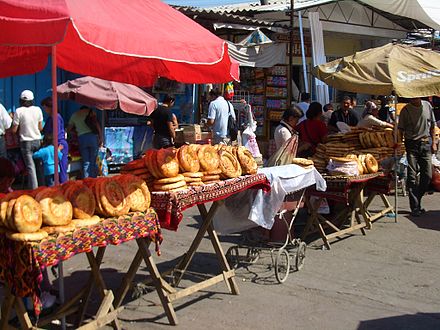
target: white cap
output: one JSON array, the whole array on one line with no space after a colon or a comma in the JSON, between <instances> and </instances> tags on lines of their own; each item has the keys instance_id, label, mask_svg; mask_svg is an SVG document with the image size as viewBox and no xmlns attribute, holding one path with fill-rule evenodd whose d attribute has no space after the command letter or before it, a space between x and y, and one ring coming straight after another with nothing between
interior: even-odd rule
<instances>
[{"instance_id":1,"label":"white cap","mask_svg":"<svg viewBox=\"0 0 440 330\"><path fill-rule=\"evenodd\" d=\"M32 91L28 90L24 90L24 92L23 90L20 96L20 100L21 99L25 101L30 101L34 100L34 95Z\"/></svg>"}]
</instances>

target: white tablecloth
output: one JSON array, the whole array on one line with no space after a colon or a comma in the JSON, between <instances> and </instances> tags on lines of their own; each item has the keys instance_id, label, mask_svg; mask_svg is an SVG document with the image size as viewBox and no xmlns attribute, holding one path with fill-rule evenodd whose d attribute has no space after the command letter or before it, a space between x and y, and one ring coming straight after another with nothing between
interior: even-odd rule
<instances>
[{"instance_id":1,"label":"white tablecloth","mask_svg":"<svg viewBox=\"0 0 440 330\"><path fill-rule=\"evenodd\" d=\"M286 195L316 184L316 189L323 191L326 189L326 182L315 168L305 169L296 165L285 165L273 167L263 168L259 169L258 173L264 173L268 178L271 184L271 192L265 193L261 190L247 190L226 199L224 204L220 206L214 217L214 228L220 233L224 234L242 231L253 227L260 226L267 229L271 229L273 225L275 216L282 204Z\"/></svg>"}]
</instances>

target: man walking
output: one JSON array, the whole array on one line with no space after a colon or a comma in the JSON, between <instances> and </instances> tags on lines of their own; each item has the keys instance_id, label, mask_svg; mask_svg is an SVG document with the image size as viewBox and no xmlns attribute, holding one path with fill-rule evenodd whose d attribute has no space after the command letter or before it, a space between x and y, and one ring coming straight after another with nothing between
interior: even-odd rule
<instances>
[{"instance_id":1,"label":"man walking","mask_svg":"<svg viewBox=\"0 0 440 330\"><path fill-rule=\"evenodd\" d=\"M0 158L7 158L7 151L6 147L5 136L6 130L10 128L12 123L12 119L3 105L0 102Z\"/></svg>"},{"instance_id":2,"label":"man walking","mask_svg":"<svg viewBox=\"0 0 440 330\"><path fill-rule=\"evenodd\" d=\"M432 176L432 167L431 162L432 152L436 153L437 143L435 136L435 119L432 107L429 102L420 100L422 98L412 98L409 102L401 111L398 127L404 134L408 165L407 181L408 185L409 200L411 211L411 215L417 217L426 211L421 206L422 198L429 186ZM416 177L418 170L420 175L417 183Z\"/></svg>"},{"instance_id":3,"label":"man walking","mask_svg":"<svg viewBox=\"0 0 440 330\"><path fill-rule=\"evenodd\" d=\"M38 186L38 182L35 164L33 158L33 153L39 149L41 140L41 136L43 116L41 108L34 105L34 95L32 91L28 90L24 90L21 94L20 99L20 107L16 109L13 121L13 126L12 131L15 133L19 132L20 144L20 148L27 171L29 180L29 189L36 189Z\"/></svg>"},{"instance_id":4,"label":"man walking","mask_svg":"<svg viewBox=\"0 0 440 330\"><path fill-rule=\"evenodd\" d=\"M218 90L211 90L209 94L212 100L209 106L208 113L208 125L212 126L213 136L213 143L216 144L222 143L223 144L228 144L229 140L228 131L228 118L230 114L236 120L234 108L231 103L219 94Z\"/></svg>"}]
</instances>

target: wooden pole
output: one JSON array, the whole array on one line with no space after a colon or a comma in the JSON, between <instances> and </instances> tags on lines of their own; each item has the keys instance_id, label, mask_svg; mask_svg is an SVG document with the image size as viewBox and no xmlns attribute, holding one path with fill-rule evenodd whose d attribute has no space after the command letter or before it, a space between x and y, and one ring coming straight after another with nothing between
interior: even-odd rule
<instances>
[{"instance_id":1,"label":"wooden pole","mask_svg":"<svg viewBox=\"0 0 440 330\"><path fill-rule=\"evenodd\" d=\"M294 39L294 0L290 0L290 26L289 37L288 58L288 85L287 83L288 91L288 104L289 108L292 103L293 98L292 93L293 67L292 69L293 63L292 55L293 57Z\"/></svg>"}]
</instances>

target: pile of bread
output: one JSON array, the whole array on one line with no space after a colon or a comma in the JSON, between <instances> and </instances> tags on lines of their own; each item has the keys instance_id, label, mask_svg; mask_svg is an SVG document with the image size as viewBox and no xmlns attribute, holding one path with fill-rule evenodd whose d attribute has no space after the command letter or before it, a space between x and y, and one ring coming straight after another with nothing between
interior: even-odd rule
<instances>
[{"instance_id":1,"label":"pile of bread","mask_svg":"<svg viewBox=\"0 0 440 330\"><path fill-rule=\"evenodd\" d=\"M350 154L359 155L365 155L370 154L379 162L384 159L394 156L394 133L391 128L379 129L374 130L362 128L352 128L351 132L329 135L326 142L317 146L315 155L311 158L314 162L316 168L321 172L325 172L329 161L333 157L345 157ZM401 135L398 137L397 150L399 156L404 152Z\"/></svg>"},{"instance_id":2,"label":"pile of bread","mask_svg":"<svg viewBox=\"0 0 440 330\"><path fill-rule=\"evenodd\" d=\"M326 168L329 174L338 176L343 175L350 176L354 176L366 174L372 174L378 172L379 168L378 163L374 156L370 154L361 154L357 155L353 154L349 154L344 157L331 157Z\"/></svg>"},{"instance_id":3,"label":"pile of bread","mask_svg":"<svg viewBox=\"0 0 440 330\"><path fill-rule=\"evenodd\" d=\"M177 148L171 148L155 150L153 149L147 150L142 157L127 164L121 169L121 173L128 173L139 176L146 181L151 191L177 191L187 189L188 187L214 183L226 179L234 178L248 174L255 174L257 171L257 164L249 150L242 146L236 147L221 145L213 145L206 144L202 145L194 144L190 144Z\"/></svg>"},{"instance_id":4,"label":"pile of bread","mask_svg":"<svg viewBox=\"0 0 440 330\"><path fill-rule=\"evenodd\" d=\"M134 175L120 175L108 178L87 179L75 181L70 181L62 185L54 187L41 187L37 189L28 191L15 191L6 195L0 199L0 225L10 239L22 241L38 241L46 237L50 234L57 234L72 231L77 227L89 226L98 223L103 218L125 215L131 211L146 211L150 206L150 193L145 181Z\"/></svg>"}]
</instances>

